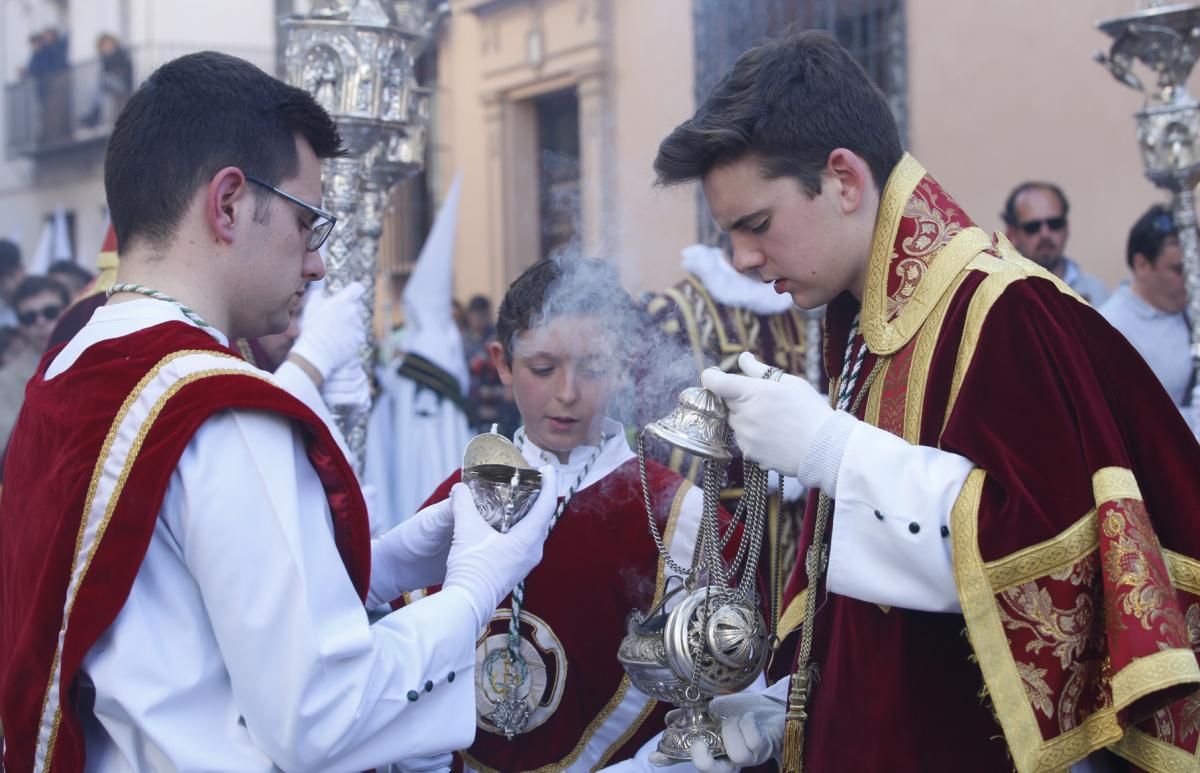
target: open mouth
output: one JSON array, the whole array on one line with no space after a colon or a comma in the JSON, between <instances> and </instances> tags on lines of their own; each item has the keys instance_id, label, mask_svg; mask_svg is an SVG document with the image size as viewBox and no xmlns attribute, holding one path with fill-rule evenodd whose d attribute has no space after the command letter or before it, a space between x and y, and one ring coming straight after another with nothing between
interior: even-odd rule
<instances>
[{"instance_id":1,"label":"open mouth","mask_svg":"<svg viewBox=\"0 0 1200 773\"><path fill-rule=\"evenodd\" d=\"M579 423L579 420L571 417L560 417L553 416L548 417L549 421L554 428L560 431L570 430Z\"/></svg>"}]
</instances>

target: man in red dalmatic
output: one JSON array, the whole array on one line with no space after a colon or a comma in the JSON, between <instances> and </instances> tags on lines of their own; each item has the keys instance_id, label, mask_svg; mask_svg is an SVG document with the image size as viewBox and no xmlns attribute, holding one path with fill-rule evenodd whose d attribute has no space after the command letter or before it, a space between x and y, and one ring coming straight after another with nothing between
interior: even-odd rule
<instances>
[{"instance_id":1,"label":"man in red dalmatic","mask_svg":"<svg viewBox=\"0 0 1200 773\"><path fill-rule=\"evenodd\" d=\"M744 765L777 756L785 771L1197 770L1200 741L1200 560L1200 448L1156 378L1120 334L1058 278L1019 255L1003 237L981 231L930 174L902 150L889 104L851 57L826 34L788 34L745 53L694 114L662 142L655 166L662 184L701 180L711 213L732 239L735 267L771 283L805 309L828 304L824 355L831 382L829 400L804 381L741 355L741 375L705 370L702 381L726 401L736 440L746 456L813 487L781 627L797 640L794 671L752 704L715 700L731 762ZM696 745L693 750L702 771L729 767Z\"/></svg>"},{"instance_id":2,"label":"man in red dalmatic","mask_svg":"<svg viewBox=\"0 0 1200 773\"><path fill-rule=\"evenodd\" d=\"M321 208L320 160L343 153L336 125L311 96L232 56L203 51L165 63L134 94L114 126L105 161L105 187L121 257L106 302L66 344L47 351L32 379L10 443L0 503L0 718L5 732L4 767L7 771L280 770L357 771L461 748L474 738L474 638L499 602L539 559L555 497L540 497L522 522L502 536L483 522L464 487L372 542L359 483L325 422L310 406L321 402L316 383L357 364L353 347L330 346L333 334L316 337L302 350L311 374L307 394L289 395L279 379L244 361L228 342L284 330L297 295L325 273L318 251L337 219ZM437 598L370 623L365 608L436 581L445 587ZM328 300L353 307L354 297Z\"/></svg>"}]
</instances>

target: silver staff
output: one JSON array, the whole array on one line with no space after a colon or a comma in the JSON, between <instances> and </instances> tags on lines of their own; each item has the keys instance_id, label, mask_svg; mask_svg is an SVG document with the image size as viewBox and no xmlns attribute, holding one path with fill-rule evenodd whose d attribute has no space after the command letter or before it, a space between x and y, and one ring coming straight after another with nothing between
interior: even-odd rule
<instances>
[{"instance_id":1,"label":"silver staff","mask_svg":"<svg viewBox=\"0 0 1200 773\"><path fill-rule=\"evenodd\" d=\"M323 162L324 204L339 220L326 245L327 289L331 293L356 280L365 287L361 311L368 327L368 341L360 355L369 375L373 372L373 316L378 244L388 197L394 184L422 170L429 117L429 92L417 86L413 62L433 39L436 25L446 12L446 4L427 0L315 0L308 15L287 17L280 21L286 42L284 57L287 81L308 90L337 122L349 155ZM364 412L340 411L337 418L361 471L364 460L367 416Z\"/></svg>"},{"instance_id":2,"label":"silver staff","mask_svg":"<svg viewBox=\"0 0 1200 773\"><path fill-rule=\"evenodd\" d=\"M1187 90L1186 82L1200 54L1200 5L1150 2L1149 7L1135 13L1099 22L1098 28L1113 38L1109 54L1097 53L1096 58L1120 82L1143 93L1146 101L1143 109L1136 113L1137 137L1146 176L1157 186L1173 193L1173 215L1185 264L1193 360L1200 364L1200 247L1197 240L1194 188L1200 180L1200 153L1196 147L1200 133L1200 106ZM1157 78L1152 88L1147 88L1132 69L1137 60L1151 69Z\"/></svg>"}]
</instances>

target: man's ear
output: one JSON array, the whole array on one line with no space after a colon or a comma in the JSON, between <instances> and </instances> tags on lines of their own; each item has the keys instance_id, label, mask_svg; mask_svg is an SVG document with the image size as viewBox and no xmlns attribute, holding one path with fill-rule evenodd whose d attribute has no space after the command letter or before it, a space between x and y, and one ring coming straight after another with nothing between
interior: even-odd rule
<instances>
[{"instance_id":1,"label":"man's ear","mask_svg":"<svg viewBox=\"0 0 1200 773\"><path fill-rule=\"evenodd\" d=\"M219 170L210 180L205 191L205 218L214 237L218 242L232 242L242 219L251 217L253 203L244 174L239 168L231 166Z\"/></svg>"},{"instance_id":2,"label":"man's ear","mask_svg":"<svg viewBox=\"0 0 1200 773\"><path fill-rule=\"evenodd\" d=\"M1136 252L1133 257L1132 264L1132 272L1137 275L1153 267L1153 264L1145 254L1140 252Z\"/></svg>"},{"instance_id":3,"label":"man's ear","mask_svg":"<svg viewBox=\"0 0 1200 773\"><path fill-rule=\"evenodd\" d=\"M837 184L836 192L844 214L852 214L858 211L867 197L867 191L875 185L873 176L867 162L851 150L844 148L835 148L829 155L824 172L825 176L832 178Z\"/></svg>"},{"instance_id":4,"label":"man's ear","mask_svg":"<svg viewBox=\"0 0 1200 773\"><path fill-rule=\"evenodd\" d=\"M498 341L493 340L487 346L487 350L493 364L497 371L503 385L511 387L513 378L511 366L506 357L503 345Z\"/></svg>"}]
</instances>

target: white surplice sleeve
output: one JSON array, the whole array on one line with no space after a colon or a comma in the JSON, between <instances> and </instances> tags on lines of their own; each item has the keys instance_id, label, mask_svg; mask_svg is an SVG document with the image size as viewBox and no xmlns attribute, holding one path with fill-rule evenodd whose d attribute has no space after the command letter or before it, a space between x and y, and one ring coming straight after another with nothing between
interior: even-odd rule
<instances>
[{"instance_id":1,"label":"white surplice sleeve","mask_svg":"<svg viewBox=\"0 0 1200 773\"><path fill-rule=\"evenodd\" d=\"M276 765L287 770L357 771L406 758L467 747L473 739L475 727L474 693L475 615L463 593L454 587L393 613L371 626L336 549L326 498L297 433L278 416L247 412L224 412L204 423L184 453L171 484L179 510L164 514L198 586L231 684L235 705L252 739Z\"/></svg>"},{"instance_id":2,"label":"white surplice sleeve","mask_svg":"<svg viewBox=\"0 0 1200 773\"><path fill-rule=\"evenodd\" d=\"M964 457L932 447L914 445L882 429L859 422L849 436L838 473L828 569L829 591L880 605L932 612L959 612L960 608L954 581L949 534L949 514L973 465Z\"/></svg>"}]
</instances>

